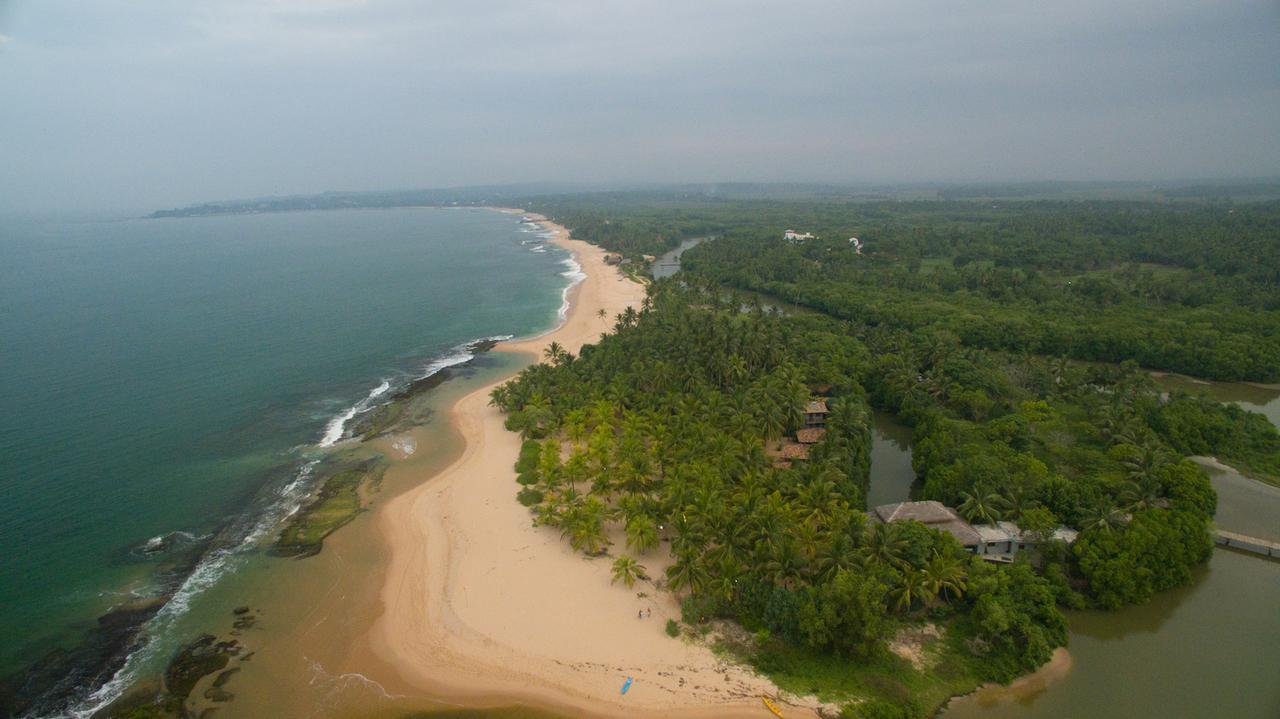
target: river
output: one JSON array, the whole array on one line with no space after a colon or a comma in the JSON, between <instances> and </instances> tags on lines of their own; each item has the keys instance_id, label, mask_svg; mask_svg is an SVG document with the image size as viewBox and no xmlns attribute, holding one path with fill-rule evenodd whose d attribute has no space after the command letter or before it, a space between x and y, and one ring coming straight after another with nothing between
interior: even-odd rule
<instances>
[{"instance_id":1,"label":"river","mask_svg":"<svg viewBox=\"0 0 1280 719\"><path fill-rule=\"evenodd\" d=\"M706 237L697 237L683 240L678 246L657 258L651 265L651 272L655 280L669 277L680 271L680 260L683 253L687 250L710 238Z\"/></svg>"},{"instance_id":2,"label":"river","mask_svg":"<svg viewBox=\"0 0 1280 719\"><path fill-rule=\"evenodd\" d=\"M955 702L942 714L948 719L1061 719L1095 717L1148 717L1272 719L1280 715L1280 684L1274 680L1280 660L1280 563L1219 548L1189 586L1159 594L1149 603L1112 612L1088 611L1067 612L1072 667L1063 679L1018 690L989 688ZM1228 471L1209 469L1219 499L1216 521L1221 528L1280 539L1280 490ZM1163 388L1205 392L1219 401L1231 401L1280 423L1280 391L1237 383L1208 383L1172 376L1158 379ZM880 480L873 460L872 492ZM887 482L896 483L896 470L890 467Z\"/></svg>"}]
</instances>

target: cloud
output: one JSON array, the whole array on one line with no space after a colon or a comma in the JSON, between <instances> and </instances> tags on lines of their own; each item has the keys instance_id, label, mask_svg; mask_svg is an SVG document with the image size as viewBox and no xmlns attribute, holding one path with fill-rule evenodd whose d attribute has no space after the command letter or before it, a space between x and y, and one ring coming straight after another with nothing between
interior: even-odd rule
<instances>
[{"instance_id":1,"label":"cloud","mask_svg":"<svg viewBox=\"0 0 1280 719\"><path fill-rule=\"evenodd\" d=\"M0 203L19 209L49 203L164 206L213 198L338 189L364 189L538 180L645 181L736 180L1124 179L1280 173L1280 43L1274 42L1280 14L1273 0L1206 5L1200 0L1085 0L1055 4L989 0L956 13L949 3L893 0L722 0L604 3L581 0L215 0L194 4L155 0L46 0L8 5L0 30L15 37L0 68L0 98L22 112L0 113Z\"/></svg>"}]
</instances>

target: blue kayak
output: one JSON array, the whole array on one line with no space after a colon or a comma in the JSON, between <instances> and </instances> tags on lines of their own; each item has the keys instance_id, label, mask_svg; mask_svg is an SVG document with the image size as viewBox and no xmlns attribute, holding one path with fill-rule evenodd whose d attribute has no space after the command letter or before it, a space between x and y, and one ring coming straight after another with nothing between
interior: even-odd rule
<instances>
[{"instance_id":1,"label":"blue kayak","mask_svg":"<svg viewBox=\"0 0 1280 719\"><path fill-rule=\"evenodd\" d=\"M628 691L632 685L633 681L633 677L628 677L625 682L622 686L620 692L621 694L625 695Z\"/></svg>"}]
</instances>

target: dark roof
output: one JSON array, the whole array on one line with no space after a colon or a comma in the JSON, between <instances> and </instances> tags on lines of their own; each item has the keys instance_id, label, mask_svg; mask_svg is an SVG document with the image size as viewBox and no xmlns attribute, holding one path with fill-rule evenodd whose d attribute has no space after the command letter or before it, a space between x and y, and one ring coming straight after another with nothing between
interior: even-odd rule
<instances>
[{"instance_id":1,"label":"dark roof","mask_svg":"<svg viewBox=\"0 0 1280 719\"><path fill-rule=\"evenodd\" d=\"M876 517L883 522L908 521L918 521L934 529L950 533L964 546L976 546L981 540L979 533L951 509L935 501L921 501L917 502L906 502L876 506L873 511Z\"/></svg>"}]
</instances>

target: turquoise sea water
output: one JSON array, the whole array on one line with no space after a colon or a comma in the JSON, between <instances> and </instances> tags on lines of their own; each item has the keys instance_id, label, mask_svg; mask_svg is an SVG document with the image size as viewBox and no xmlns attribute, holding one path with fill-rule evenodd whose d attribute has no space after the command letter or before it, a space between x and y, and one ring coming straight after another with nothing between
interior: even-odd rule
<instances>
[{"instance_id":1,"label":"turquoise sea water","mask_svg":"<svg viewBox=\"0 0 1280 719\"><path fill-rule=\"evenodd\" d=\"M340 211L161 220L115 219L0 218L0 567L0 677L26 665L53 646L74 647L98 616L119 603L158 592L160 562L137 550L153 537L191 541L221 531L235 539L249 533L296 478L309 453L353 407L367 406L384 382L389 390L461 357L459 346L482 337L526 334L553 325L573 269L563 251L540 244L540 236L516 217L475 208Z\"/></svg>"}]
</instances>

